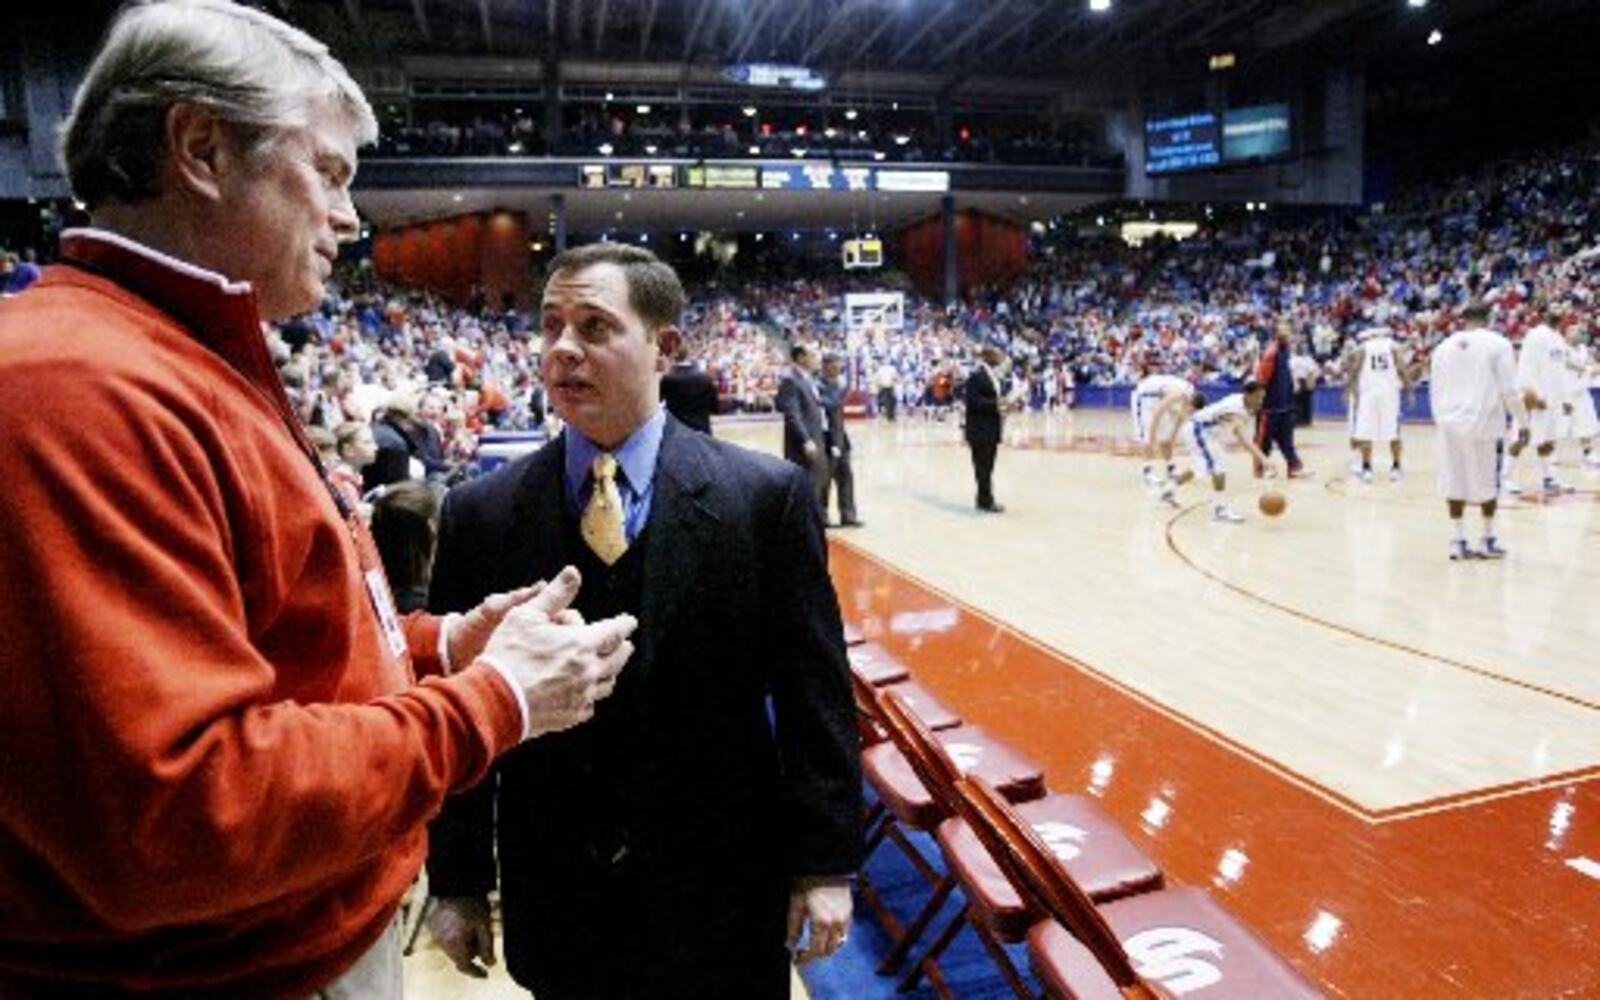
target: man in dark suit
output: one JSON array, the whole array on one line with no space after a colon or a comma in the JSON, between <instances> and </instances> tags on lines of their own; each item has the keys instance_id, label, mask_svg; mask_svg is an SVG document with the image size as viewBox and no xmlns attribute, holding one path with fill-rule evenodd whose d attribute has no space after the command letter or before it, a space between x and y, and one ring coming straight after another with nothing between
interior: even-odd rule
<instances>
[{"instance_id":1,"label":"man in dark suit","mask_svg":"<svg viewBox=\"0 0 1600 1000\"><path fill-rule=\"evenodd\" d=\"M855 505L851 459L852 446L845 424L843 406L846 390L842 375L842 361L837 354L828 354L823 361L821 378L818 384L819 397L826 422L825 438L831 488L836 494L840 517L838 524L843 527L858 527L862 522L858 519ZM822 509L825 517L827 513L826 493Z\"/></svg>"},{"instance_id":2,"label":"man in dark suit","mask_svg":"<svg viewBox=\"0 0 1600 1000\"><path fill-rule=\"evenodd\" d=\"M539 580L571 562L583 571L584 586L573 606L587 619L628 608L639 617L634 659L591 722L510 754L483 785L449 803L434 828L428 875L437 906L429 923L464 972L494 956L486 897L496 882L496 829L507 960L512 977L542 1000L716 998L763 1000L789 997L789 943L809 924L808 958L831 953L844 941L850 914L849 875L860 861L860 759L839 612L827 571L821 519L805 476L788 464L688 431L659 405L659 376L675 339L684 294L673 271L640 247L600 243L565 252L554 260L542 305L543 374L566 431L548 446L450 494L444 507L431 601L440 611L466 608L507 581Z\"/></svg>"},{"instance_id":3,"label":"man in dark suit","mask_svg":"<svg viewBox=\"0 0 1600 1000\"><path fill-rule=\"evenodd\" d=\"M679 343L675 363L661 378L661 396L668 411L684 425L706 434L711 434L711 417L717 411L718 397L715 383L710 376L689 359L687 344Z\"/></svg>"},{"instance_id":4,"label":"man in dark suit","mask_svg":"<svg viewBox=\"0 0 1600 1000\"><path fill-rule=\"evenodd\" d=\"M965 418L965 437L970 450L977 488L976 505L979 511L1001 513L1004 508L994 500L992 486L992 476L1002 432L1003 423L999 377L996 371L1004 356L998 346L992 343L985 343L980 350L980 361L969 373L964 386Z\"/></svg>"},{"instance_id":5,"label":"man in dark suit","mask_svg":"<svg viewBox=\"0 0 1600 1000\"><path fill-rule=\"evenodd\" d=\"M784 457L806 470L819 508L825 512L828 506L829 472L826 417L821 407L820 395L814 379L818 363L817 353L807 345L797 343L791 349L791 368L781 377L775 404L784 419Z\"/></svg>"}]
</instances>

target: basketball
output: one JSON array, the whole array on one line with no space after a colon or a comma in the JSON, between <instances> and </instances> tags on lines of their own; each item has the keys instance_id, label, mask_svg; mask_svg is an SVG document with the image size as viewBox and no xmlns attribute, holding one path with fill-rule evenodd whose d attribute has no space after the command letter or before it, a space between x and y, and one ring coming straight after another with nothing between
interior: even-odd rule
<instances>
[{"instance_id":1,"label":"basketball","mask_svg":"<svg viewBox=\"0 0 1600 1000\"><path fill-rule=\"evenodd\" d=\"M1262 513L1270 517L1275 517L1283 513L1287 506L1287 500L1282 493L1275 491L1266 491L1260 497L1258 503L1259 508Z\"/></svg>"}]
</instances>

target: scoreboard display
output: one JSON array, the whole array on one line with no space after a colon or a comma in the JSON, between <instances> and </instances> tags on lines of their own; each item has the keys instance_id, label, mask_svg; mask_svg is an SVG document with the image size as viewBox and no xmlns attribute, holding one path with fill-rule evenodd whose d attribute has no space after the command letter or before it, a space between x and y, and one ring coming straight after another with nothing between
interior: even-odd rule
<instances>
[{"instance_id":1,"label":"scoreboard display","mask_svg":"<svg viewBox=\"0 0 1600 1000\"><path fill-rule=\"evenodd\" d=\"M1223 120L1223 148L1225 160L1229 163L1279 157L1290 153L1292 136L1290 107L1287 102L1230 109L1225 112Z\"/></svg>"},{"instance_id":2,"label":"scoreboard display","mask_svg":"<svg viewBox=\"0 0 1600 1000\"><path fill-rule=\"evenodd\" d=\"M1212 168L1222 164L1221 131L1215 114L1205 111L1181 116L1148 119L1145 126L1145 167L1147 175L1159 175Z\"/></svg>"}]
</instances>

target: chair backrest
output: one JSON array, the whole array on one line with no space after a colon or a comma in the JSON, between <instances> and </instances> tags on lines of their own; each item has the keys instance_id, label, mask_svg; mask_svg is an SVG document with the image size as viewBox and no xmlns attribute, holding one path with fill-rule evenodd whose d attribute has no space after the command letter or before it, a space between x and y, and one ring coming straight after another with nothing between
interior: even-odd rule
<instances>
[{"instance_id":1,"label":"chair backrest","mask_svg":"<svg viewBox=\"0 0 1600 1000\"><path fill-rule=\"evenodd\" d=\"M879 695L874 687L853 670L849 672L857 713L857 728L864 746L880 743L884 738L882 727L883 712Z\"/></svg>"},{"instance_id":2,"label":"chair backrest","mask_svg":"<svg viewBox=\"0 0 1600 1000\"><path fill-rule=\"evenodd\" d=\"M889 687L878 692L878 702L883 722L891 740L905 757L920 781L948 815L956 815L960 809L957 787L962 777L960 770L924 722L912 711L899 693Z\"/></svg>"},{"instance_id":3,"label":"chair backrest","mask_svg":"<svg viewBox=\"0 0 1600 1000\"><path fill-rule=\"evenodd\" d=\"M1046 914L1066 927L1093 955L1126 997L1156 997L1163 996L1139 975L1129 955L1088 895L1080 888L1036 832L997 791L977 777L965 777L957 785L961 814L1022 895L1030 899Z\"/></svg>"}]
</instances>

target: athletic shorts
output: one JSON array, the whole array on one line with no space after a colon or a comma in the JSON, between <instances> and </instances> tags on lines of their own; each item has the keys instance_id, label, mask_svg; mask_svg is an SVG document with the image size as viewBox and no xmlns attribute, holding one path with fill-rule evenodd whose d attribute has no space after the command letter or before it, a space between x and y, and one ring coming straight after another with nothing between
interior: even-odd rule
<instances>
[{"instance_id":1,"label":"athletic shorts","mask_svg":"<svg viewBox=\"0 0 1600 1000\"><path fill-rule=\"evenodd\" d=\"M1191 422L1186 424L1182 433L1182 439L1190 455L1191 467L1197 476L1209 477L1221 474L1226 470L1223 461L1223 446L1211 430L1203 429Z\"/></svg>"},{"instance_id":2,"label":"athletic shorts","mask_svg":"<svg viewBox=\"0 0 1600 1000\"><path fill-rule=\"evenodd\" d=\"M1400 402L1398 393L1379 391L1368 391L1358 396L1352 434L1354 440L1372 443L1387 443L1398 439Z\"/></svg>"},{"instance_id":3,"label":"athletic shorts","mask_svg":"<svg viewBox=\"0 0 1600 1000\"><path fill-rule=\"evenodd\" d=\"M1485 503L1498 498L1502 467L1502 443L1496 439L1486 439L1455 433L1441 427L1436 435L1438 454L1438 487L1445 499L1470 503Z\"/></svg>"}]
</instances>

